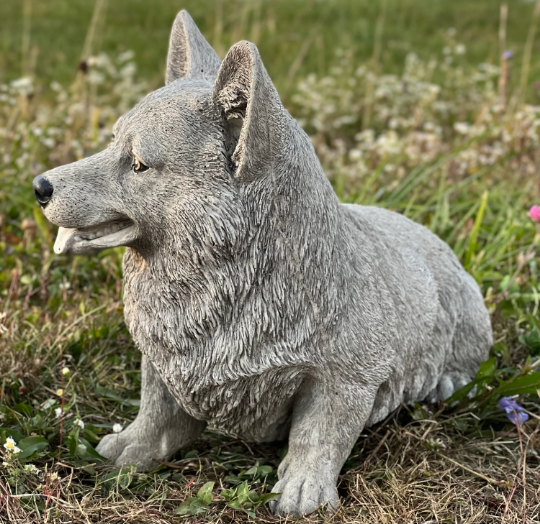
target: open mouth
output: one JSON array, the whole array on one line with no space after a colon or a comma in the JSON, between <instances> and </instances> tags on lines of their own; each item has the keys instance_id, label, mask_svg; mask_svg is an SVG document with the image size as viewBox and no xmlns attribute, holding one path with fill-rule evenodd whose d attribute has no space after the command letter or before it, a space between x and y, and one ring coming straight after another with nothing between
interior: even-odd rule
<instances>
[{"instance_id":1,"label":"open mouth","mask_svg":"<svg viewBox=\"0 0 540 524\"><path fill-rule=\"evenodd\" d=\"M90 227L73 229L60 227L58 233L54 246L54 252L57 254L91 254L107 248L127 245L136 238L137 229L134 223L128 219L107 222Z\"/></svg>"}]
</instances>

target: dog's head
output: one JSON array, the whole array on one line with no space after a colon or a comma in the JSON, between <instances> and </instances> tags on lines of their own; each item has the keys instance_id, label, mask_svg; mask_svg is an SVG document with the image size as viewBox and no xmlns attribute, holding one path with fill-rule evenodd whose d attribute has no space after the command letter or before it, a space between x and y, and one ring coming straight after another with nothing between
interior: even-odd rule
<instances>
[{"instance_id":1,"label":"dog's head","mask_svg":"<svg viewBox=\"0 0 540 524\"><path fill-rule=\"evenodd\" d=\"M106 150L77 162L53 169L35 178L34 190L47 218L60 227L54 249L56 253L85 254L116 246L131 246L143 251L161 245L183 251L192 258L194 247L211 257L240 245L245 237L249 220L243 197L247 186L261 183L261 179L271 177L275 165L279 163L288 129L296 125L283 107L255 46L247 41L233 46L222 63L186 12L181 11L174 22L167 61L166 86L151 93L115 124L113 141Z\"/></svg>"}]
</instances>

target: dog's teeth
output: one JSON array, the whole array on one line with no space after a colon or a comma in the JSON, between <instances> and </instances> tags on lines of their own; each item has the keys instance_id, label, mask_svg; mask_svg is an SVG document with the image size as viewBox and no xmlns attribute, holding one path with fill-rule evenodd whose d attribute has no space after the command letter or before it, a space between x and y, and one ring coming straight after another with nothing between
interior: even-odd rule
<instances>
[{"instance_id":1,"label":"dog's teeth","mask_svg":"<svg viewBox=\"0 0 540 524\"><path fill-rule=\"evenodd\" d=\"M80 237L83 240L87 241L91 241L97 238L104 237L117 232L123 229L129 225L124 222L118 222L105 225L100 229L95 229L91 231L87 231L81 232Z\"/></svg>"}]
</instances>

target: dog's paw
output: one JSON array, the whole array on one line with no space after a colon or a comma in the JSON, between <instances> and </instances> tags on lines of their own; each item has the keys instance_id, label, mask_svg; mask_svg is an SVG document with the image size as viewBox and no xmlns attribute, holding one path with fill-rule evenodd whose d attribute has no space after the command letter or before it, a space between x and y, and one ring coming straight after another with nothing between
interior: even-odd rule
<instances>
[{"instance_id":1,"label":"dog's paw","mask_svg":"<svg viewBox=\"0 0 540 524\"><path fill-rule=\"evenodd\" d=\"M109 434L102 437L96 448L96 450L99 454L113 462L121 455L126 443L124 437L119 434Z\"/></svg>"},{"instance_id":2,"label":"dog's paw","mask_svg":"<svg viewBox=\"0 0 540 524\"><path fill-rule=\"evenodd\" d=\"M158 438L146 442L137 432L129 431L129 427L124 431L117 434L112 434L104 436L95 450L115 465L120 466L126 464L133 464L137 466L137 471L146 471L158 465L160 460L168 459L166 458L176 450L167 451Z\"/></svg>"},{"instance_id":3,"label":"dog's paw","mask_svg":"<svg viewBox=\"0 0 540 524\"><path fill-rule=\"evenodd\" d=\"M298 474L294 474L284 478L277 483L272 491L281 494L275 499L269 502L270 509L274 514L283 516L287 515L296 516L306 515L313 512L321 505L326 504L328 512L333 512L337 510L339 505L339 498L336 487L334 482L322 476L311 475L305 476Z\"/></svg>"}]
</instances>

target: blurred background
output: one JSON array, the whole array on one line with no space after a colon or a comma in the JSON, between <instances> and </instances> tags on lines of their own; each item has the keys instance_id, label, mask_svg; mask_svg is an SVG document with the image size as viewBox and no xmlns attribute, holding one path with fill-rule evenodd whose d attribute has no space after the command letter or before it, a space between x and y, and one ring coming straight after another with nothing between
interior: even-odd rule
<instances>
[{"instance_id":1,"label":"blurred background","mask_svg":"<svg viewBox=\"0 0 540 524\"><path fill-rule=\"evenodd\" d=\"M106 148L114 122L151 90L162 87L170 28L177 12L185 7L222 59L233 43L246 38L255 43L287 109L309 134L331 183L342 201L381 206L406 214L446 240L482 288L495 330L495 347L480 374L476 398L461 397L454 411L417 407L398 423L407 425L407 438L398 426L372 432L353 453L349 486L361 506L351 503L348 522L403 521L454 519L452 500L468 500L460 514L468 522L499 522L501 514L527 520L523 508L538 515L539 493L529 486L540 485L539 460L523 453L522 438L532 438L530 450L538 443L535 417L518 433L504 432L506 417L496 407L502 394L518 394L530 413L537 413L540 384L540 270L538 263L540 237L540 174L540 2L519 0L162 0L1 0L0 5L0 378L0 423L19 439L34 433L46 441L31 457L40 467L49 464L60 445L62 460L83 468L94 459L91 446L116 423L127 424L137 412L140 383L139 356L123 323L121 261L124 249L109 250L90 258L58 256L51 251L57 229L46 221L34 200L31 183L35 175ZM60 405L59 388L70 409L86 421L86 430L69 429L69 446L54 414ZM534 481L525 482L525 474L514 480L519 488L510 495L496 481L492 492L484 492L484 482L475 473L506 482L518 461ZM383 471L366 492L353 491L366 451L379 450L381 438L387 448L370 455L362 475ZM93 473L80 468L68 496L78 501ZM420 463L432 465L427 492L412 485ZM472 461L473 474L441 460L437 449L445 449L445 456ZM253 466L253 456L243 450L230 472ZM481 447L500 437L506 445L492 456ZM166 471L160 476L185 488L184 477ZM22 518L32 522L39 509L18 508ZM37 482L9 473L28 490L36 488ZM138 476L143 494L152 481L151 477ZM122 511L133 502L128 493L121 496ZM384 462L398 448L400 463ZM214 475L209 465L200 475ZM7 434L0 426L0 444ZM262 480L253 473L253 485Z\"/></svg>"},{"instance_id":2,"label":"blurred background","mask_svg":"<svg viewBox=\"0 0 540 524\"><path fill-rule=\"evenodd\" d=\"M4 0L0 6L2 33L0 37L0 79L5 82L23 76L32 75L44 81L72 82L79 59L105 52L113 57L126 50L134 51L140 77L152 83L152 89L162 84L171 23L179 9L187 9L220 57L224 56L231 45L242 39L248 39L258 46L268 71L286 100L297 80L311 73L323 76L331 71L337 49L348 50L359 64L372 60L385 73L401 73L407 55L413 51L423 60L439 57L444 47L462 44L467 50L458 53L460 64L474 67L484 61L498 66L500 54L507 48L515 53L513 68L519 74L535 4L530 1L510 0L505 25L506 38L499 39L501 2L493 0L234 0L226 1L164 0ZM531 63L531 79L538 70L538 59Z\"/></svg>"}]
</instances>

